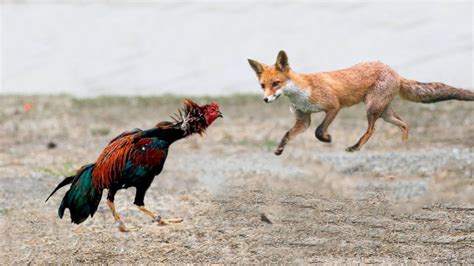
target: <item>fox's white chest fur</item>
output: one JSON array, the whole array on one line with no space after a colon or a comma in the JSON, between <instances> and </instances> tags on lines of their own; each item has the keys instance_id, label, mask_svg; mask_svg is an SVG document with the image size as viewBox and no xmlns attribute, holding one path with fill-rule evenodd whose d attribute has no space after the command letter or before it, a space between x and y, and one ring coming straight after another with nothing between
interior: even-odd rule
<instances>
[{"instance_id":1,"label":"fox's white chest fur","mask_svg":"<svg viewBox=\"0 0 474 266\"><path fill-rule=\"evenodd\" d=\"M305 90L301 89L300 87L290 80L286 84L282 91L283 95L288 96L290 103L290 109L296 109L308 113L312 113L319 112L323 110L321 106L310 101L310 97L309 93Z\"/></svg>"}]
</instances>

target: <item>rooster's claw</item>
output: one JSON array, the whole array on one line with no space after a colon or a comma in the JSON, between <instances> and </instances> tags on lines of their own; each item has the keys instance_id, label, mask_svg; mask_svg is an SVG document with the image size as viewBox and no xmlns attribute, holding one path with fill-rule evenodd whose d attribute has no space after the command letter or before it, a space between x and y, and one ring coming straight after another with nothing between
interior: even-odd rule
<instances>
[{"instance_id":1,"label":"rooster's claw","mask_svg":"<svg viewBox=\"0 0 474 266\"><path fill-rule=\"evenodd\" d=\"M153 219L154 223L155 222L159 225L161 226L174 224L183 222L183 219L181 218L173 219L169 219L165 220L160 218L162 217L158 216Z\"/></svg>"}]
</instances>

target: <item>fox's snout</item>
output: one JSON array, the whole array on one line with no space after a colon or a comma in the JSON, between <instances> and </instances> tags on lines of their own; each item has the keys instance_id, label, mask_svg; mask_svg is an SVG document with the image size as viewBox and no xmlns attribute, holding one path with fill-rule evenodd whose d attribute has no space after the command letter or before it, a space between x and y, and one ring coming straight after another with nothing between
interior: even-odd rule
<instances>
[{"instance_id":1,"label":"fox's snout","mask_svg":"<svg viewBox=\"0 0 474 266\"><path fill-rule=\"evenodd\" d=\"M263 98L263 101L266 103L270 103L276 100L276 97L272 95L273 96L266 97L268 96L264 96Z\"/></svg>"},{"instance_id":2,"label":"fox's snout","mask_svg":"<svg viewBox=\"0 0 474 266\"><path fill-rule=\"evenodd\" d=\"M276 93L272 95L267 95L269 96L265 95L263 98L263 101L266 103L270 103L278 99L281 95L282 94L280 90L279 90L277 91L276 92Z\"/></svg>"}]
</instances>

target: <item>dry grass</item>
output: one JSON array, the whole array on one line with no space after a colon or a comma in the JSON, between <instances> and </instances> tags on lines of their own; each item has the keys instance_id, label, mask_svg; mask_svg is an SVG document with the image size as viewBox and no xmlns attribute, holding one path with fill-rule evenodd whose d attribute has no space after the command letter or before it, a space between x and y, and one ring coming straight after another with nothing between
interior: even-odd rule
<instances>
[{"instance_id":1,"label":"dry grass","mask_svg":"<svg viewBox=\"0 0 474 266\"><path fill-rule=\"evenodd\" d=\"M138 98L104 97L96 99L76 99L65 96L51 97L0 97L0 228L2 233L0 260L8 264L57 262L66 263L227 262L359 262L370 263L393 262L447 262L474 263L472 252L474 237L473 159L474 131L472 103L453 102L425 105L396 101L393 108L411 125L410 141L403 143L398 129L379 120L374 136L362 151L352 154L344 152L344 148L355 143L365 130L366 122L362 105L343 110L330 129L334 143L327 144L317 141L314 136L315 124L322 120L323 114L314 114L312 128L290 143L282 156L276 157L272 152L284 133L292 124L292 116L284 99L270 105L264 104L256 94L212 99L220 102L225 118L216 122L204 137L193 137L174 144L163 172L154 182L146 197L147 206L157 211L165 218L179 216L186 220L180 225L159 228L132 206L134 189L118 192L116 203L126 223L140 230L127 234L119 233L105 204L101 204L95 216L78 226L57 218L56 212L63 190L45 204L44 200L62 176L95 159L110 139L124 130L138 127L147 128L166 118L178 108L181 98L173 96ZM23 103L32 103L32 111L24 113ZM211 97L197 98L200 103L209 102ZM48 149L49 142L54 142L56 147ZM272 222L262 221L262 214Z\"/></svg>"}]
</instances>

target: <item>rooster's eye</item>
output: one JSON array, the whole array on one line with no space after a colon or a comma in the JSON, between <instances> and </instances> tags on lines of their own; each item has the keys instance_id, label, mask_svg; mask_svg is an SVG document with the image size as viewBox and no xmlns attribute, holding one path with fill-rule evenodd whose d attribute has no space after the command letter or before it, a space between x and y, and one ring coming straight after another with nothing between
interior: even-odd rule
<instances>
[{"instance_id":1,"label":"rooster's eye","mask_svg":"<svg viewBox=\"0 0 474 266\"><path fill-rule=\"evenodd\" d=\"M276 81L272 83L272 87L276 87L281 83L278 81Z\"/></svg>"}]
</instances>

